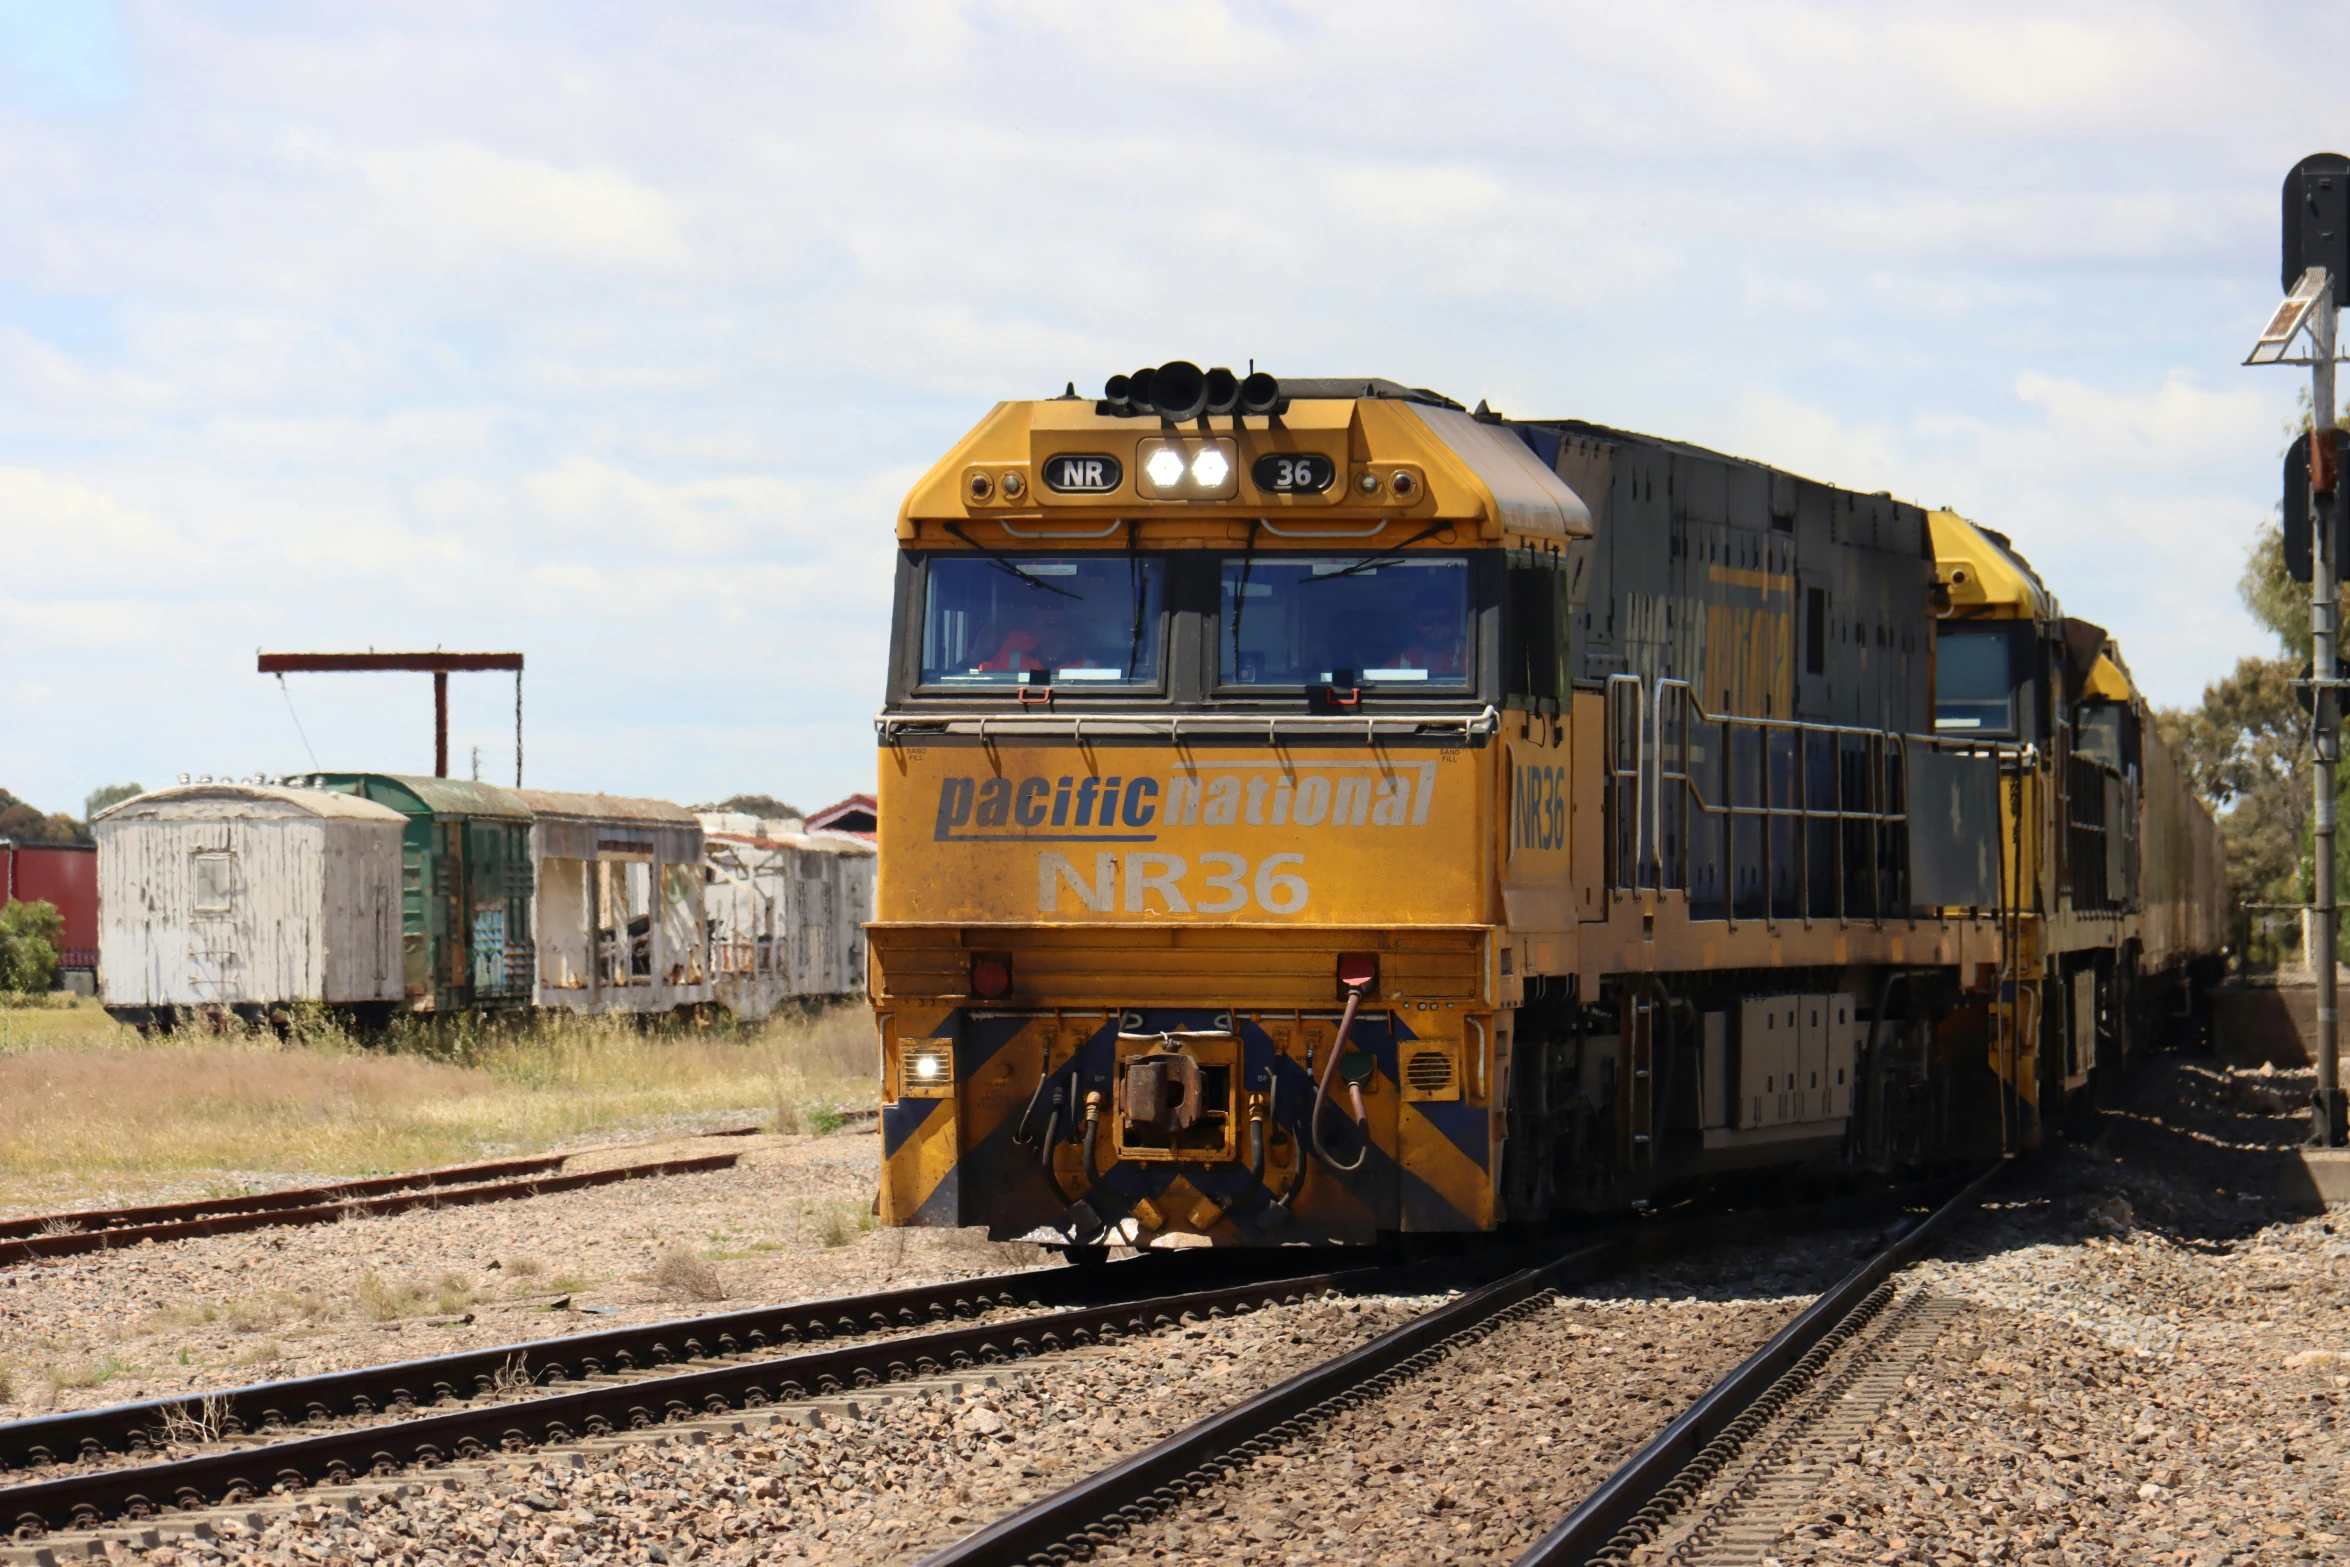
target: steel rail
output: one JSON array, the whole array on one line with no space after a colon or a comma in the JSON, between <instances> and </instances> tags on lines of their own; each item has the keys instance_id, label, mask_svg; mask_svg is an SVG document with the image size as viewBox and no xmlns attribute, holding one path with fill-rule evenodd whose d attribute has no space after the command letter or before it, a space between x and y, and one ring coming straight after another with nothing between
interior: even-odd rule
<instances>
[{"instance_id":1,"label":"steel rail","mask_svg":"<svg viewBox=\"0 0 2350 1567\"><path fill-rule=\"evenodd\" d=\"M271 1227L332 1223L353 1215L382 1216L424 1209L513 1200L652 1177L708 1172L731 1167L741 1156L736 1152L479 1185L457 1186L346 1201L331 1200L300 1207L245 1212L97 1231L40 1235L0 1241L0 1265L43 1257L119 1249L149 1241L160 1242L242 1232Z\"/></svg>"},{"instance_id":2,"label":"steel rail","mask_svg":"<svg viewBox=\"0 0 2350 1567\"><path fill-rule=\"evenodd\" d=\"M80 1234L94 1238L107 1229L309 1206L386 1193L543 1173L560 1169L567 1156L557 1155L434 1168L399 1175L341 1181L316 1186L275 1190L230 1197L108 1209L67 1211L0 1220L0 1240L63 1234Z\"/></svg>"},{"instance_id":3,"label":"steel rail","mask_svg":"<svg viewBox=\"0 0 2350 1567\"><path fill-rule=\"evenodd\" d=\"M1226 1455L1254 1456L1317 1421L1331 1402L1357 1399L1383 1378L1398 1378L1436 1359L1453 1339L1476 1333L1551 1290L1616 1270L1637 1255L1639 1243L1628 1234L1586 1246L1546 1264L1522 1268L1242 1402L1188 1426L1147 1449L1003 1518L922 1560L921 1567L993 1567L1066 1560L1109 1538L1100 1528L1111 1520L1132 1521L1213 1478L1211 1463Z\"/></svg>"},{"instance_id":4,"label":"steel rail","mask_svg":"<svg viewBox=\"0 0 2350 1567\"><path fill-rule=\"evenodd\" d=\"M33 1468L161 1447L171 1426L203 1411L228 1435L346 1417L367 1417L400 1405L420 1406L489 1394L517 1369L539 1385L723 1356L769 1353L800 1343L929 1325L998 1308L1048 1307L1127 1300L1235 1282L1255 1282L1304 1269L1327 1271L1326 1260L1291 1251L1151 1253L1094 1268L1035 1269L597 1330L162 1399L140 1401L0 1423L0 1470Z\"/></svg>"},{"instance_id":5,"label":"steel rail","mask_svg":"<svg viewBox=\"0 0 2350 1567\"><path fill-rule=\"evenodd\" d=\"M1650 1530L1680 1502L1684 1471L1718 1438L1732 1431L1783 1375L1834 1333L1845 1318L1878 1290L1893 1273L1923 1253L1957 1217L1972 1210L2010 1165L2004 1159L1969 1182L1963 1189L1817 1299L1672 1422L1516 1560L1515 1567L1581 1567L1596 1561L1614 1561L1647 1539Z\"/></svg>"},{"instance_id":6,"label":"steel rail","mask_svg":"<svg viewBox=\"0 0 2350 1567\"><path fill-rule=\"evenodd\" d=\"M1371 1267L1101 1304L994 1323L978 1324L541 1394L174 1460L84 1472L0 1489L0 1524L31 1540L44 1532L258 1496L281 1484L293 1490L472 1455L711 1416L1015 1360L1171 1325L1185 1316L1243 1312L1327 1291L1360 1289L1389 1283L1399 1270Z\"/></svg>"}]
</instances>

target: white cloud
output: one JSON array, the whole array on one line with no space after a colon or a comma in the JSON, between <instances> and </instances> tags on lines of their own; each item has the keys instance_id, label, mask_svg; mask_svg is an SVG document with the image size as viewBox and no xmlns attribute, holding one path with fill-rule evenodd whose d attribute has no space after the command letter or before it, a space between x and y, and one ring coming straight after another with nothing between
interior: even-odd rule
<instances>
[{"instance_id":1,"label":"white cloud","mask_svg":"<svg viewBox=\"0 0 2350 1567\"><path fill-rule=\"evenodd\" d=\"M1084 5L1072 0L936 0L900 7L589 8L526 0L510 6L271 12L201 3L132 12L121 43L128 94L94 105L0 104L0 520L43 561L43 593L7 585L0 724L74 739L18 759L1 785L62 806L102 778L281 764L294 738L277 691L251 675L253 646L524 646L535 750L575 782L688 798L747 786L831 798L867 783L898 498L993 403L1174 356L1299 373L1381 373L1528 414L1569 415L1703 441L1824 478L1954 504L2016 534L2074 608L2124 630L2139 674L2177 701L2260 642L2232 601L2240 542L2270 503L2291 378L2233 368L2273 291L2274 188L2286 164L2334 136L2330 64L2350 42L2350 17L2293 6L1954 5L1498 3L1437 11L1392 0ZM416 763L414 683L389 680L293 691L322 754ZM512 715L487 682L460 697L461 721L493 745ZM138 722L84 722L74 701Z\"/></svg>"}]
</instances>

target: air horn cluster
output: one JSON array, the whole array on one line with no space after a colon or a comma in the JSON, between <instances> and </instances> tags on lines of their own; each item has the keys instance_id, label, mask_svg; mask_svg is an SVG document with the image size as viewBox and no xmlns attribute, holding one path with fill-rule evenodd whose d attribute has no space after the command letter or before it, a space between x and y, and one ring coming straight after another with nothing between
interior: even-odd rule
<instances>
[{"instance_id":1,"label":"air horn cluster","mask_svg":"<svg viewBox=\"0 0 2350 1567\"><path fill-rule=\"evenodd\" d=\"M1102 412L1125 416L1155 416L1174 421L1187 421L1200 416L1230 414L1268 415L1280 412L1284 404L1277 378L1266 372L1253 372L1243 378L1222 367L1205 370L1181 360L1108 378L1101 404Z\"/></svg>"}]
</instances>

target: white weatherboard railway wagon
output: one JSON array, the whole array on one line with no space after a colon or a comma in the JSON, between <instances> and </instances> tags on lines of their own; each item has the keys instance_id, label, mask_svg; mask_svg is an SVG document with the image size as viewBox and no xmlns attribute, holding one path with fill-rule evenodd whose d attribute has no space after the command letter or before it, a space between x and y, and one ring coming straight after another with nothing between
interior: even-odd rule
<instances>
[{"instance_id":1,"label":"white weatherboard railway wagon","mask_svg":"<svg viewBox=\"0 0 2350 1567\"><path fill-rule=\"evenodd\" d=\"M100 993L110 1013L127 1023L168 1025L183 1012L226 1011L256 1019L294 1003L318 1003L386 1017L402 999L404 982L400 893L402 815L356 796L304 789L221 783L171 788L136 797L101 814L92 824L97 843Z\"/></svg>"},{"instance_id":2,"label":"white weatherboard railway wagon","mask_svg":"<svg viewBox=\"0 0 2350 1567\"><path fill-rule=\"evenodd\" d=\"M703 813L713 976L718 1000L740 1018L763 1019L786 1004L855 996L867 979L864 924L873 917L877 861L872 843L847 834L803 831L799 819L761 819L730 813Z\"/></svg>"}]
</instances>

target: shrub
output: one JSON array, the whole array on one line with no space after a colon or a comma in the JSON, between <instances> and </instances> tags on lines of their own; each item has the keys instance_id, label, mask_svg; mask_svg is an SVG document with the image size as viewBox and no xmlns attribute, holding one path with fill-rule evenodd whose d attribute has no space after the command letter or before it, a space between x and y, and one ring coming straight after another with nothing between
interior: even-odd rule
<instances>
[{"instance_id":1,"label":"shrub","mask_svg":"<svg viewBox=\"0 0 2350 1567\"><path fill-rule=\"evenodd\" d=\"M14 902L0 907L0 990L24 993L47 992L55 983L60 961L59 945L63 927L62 917L55 905L42 901Z\"/></svg>"},{"instance_id":2,"label":"shrub","mask_svg":"<svg viewBox=\"0 0 2350 1567\"><path fill-rule=\"evenodd\" d=\"M717 1270L707 1261L682 1248L671 1248L658 1258L649 1277L663 1293L676 1298L698 1301L715 1301L725 1298L726 1290Z\"/></svg>"}]
</instances>

